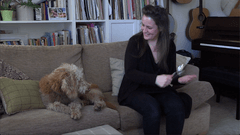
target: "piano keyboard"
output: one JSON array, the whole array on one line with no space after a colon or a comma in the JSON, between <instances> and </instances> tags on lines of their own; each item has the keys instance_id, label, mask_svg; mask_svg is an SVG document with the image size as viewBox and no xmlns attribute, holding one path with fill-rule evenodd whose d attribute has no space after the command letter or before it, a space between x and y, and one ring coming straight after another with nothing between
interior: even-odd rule
<instances>
[{"instance_id":1,"label":"piano keyboard","mask_svg":"<svg viewBox=\"0 0 240 135\"><path fill-rule=\"evenodd\" d=\"M211 47L220 48L229 49L240 50L240 47L232 46L219 45L215 44L214 44L200 43L200 46L204 46Z\"/></svg>"}]
</instances>

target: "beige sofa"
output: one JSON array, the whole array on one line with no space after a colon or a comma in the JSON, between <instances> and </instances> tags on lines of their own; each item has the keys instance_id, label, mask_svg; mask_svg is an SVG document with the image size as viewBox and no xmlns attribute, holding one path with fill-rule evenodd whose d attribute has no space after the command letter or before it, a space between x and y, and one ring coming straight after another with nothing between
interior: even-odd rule
<instances>
[{"instance_id":1,"label":"beige sofa","mask_svg":"<svg viewBox=\"0 0 240 135\"><path fill-rule=\"evenodd\" d=\"M0 46L0 58L6 63L18 69L34 80L40 80L45 74L49 74L54 69L64 62L69 63L73 63L80 67L83 67L85 75L87 81L98 84L101 89L104 93L108 101L112 102L117 106L117 110L106 108L99 112L95 112L92 106L85 106L82 110L82 118L79 120L72 120L69 115L43 109L34 109L28 110L11 115L4 114L0 120L0 135L11 134L35 134L33 135L42 134L57 134L55 135L81 130L107 124L118 130L125 135L143 135L142 124L142 118L140 114L133 110L125 106L120 106L117 102L117 97L112 95L112 82L109 58L114 58L123 59L125 50L127 45L127 41L124 42L109 43L85 45L71 45L51 47L37 46ZM198 81L197 79L192 82L179 88L178 91L182 91L187 93L192 97L193 101L192 112L189 118L185 122L183 134L190 135L207 133L209 128L210 114L210 105L205 102L215 94L212 87L209 82ZM192 65L187 65L185 74L194 74L198 75L199 69ZM165 120L162 118L161 129L161 134L165 134Z\"/></svg>"}]
</instances>

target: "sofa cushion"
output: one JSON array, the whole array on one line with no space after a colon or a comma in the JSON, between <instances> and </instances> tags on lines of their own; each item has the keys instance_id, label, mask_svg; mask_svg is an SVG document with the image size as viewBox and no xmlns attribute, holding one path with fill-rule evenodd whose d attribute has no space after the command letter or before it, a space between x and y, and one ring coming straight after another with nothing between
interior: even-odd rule
<instances>
[{"instance_id":1,"label":"sofa cushion","mask_svg":"<svg viewBox=\"0 0 240 135\"><path fill-rule=\"evenodd\" d=\"M87 81L98 85L103 92L111 91L112 89L112 81L109 58L111 57L113 58L124 59L125 52L128 41L124 41L122 42L105 43L99 44L93 44L83 45L82 61L83 63L84 70L85 76Z\"/></svg>"},{"instance_id":2,"label":"sofa cushion","mask_svg":"<svg viewBox=\"0 0 240 135\"><path fill-rule=\"evenodd\" d=\"M120 129L120 124L119 115L117 111L112 109L106 108L100 111L94 111L92 105L90 105L82 108L81 113L82 111L82 117L78 120L74 120L70 118L70 115L62 113L52 111L45 109L36 109L20 113L14 114L16 115L8 116L4 115L2 119L0 119L0 127L1 125L0 132L2 134L15 134L22 135L26 134L39 135L60 135L64 133L67 133L81 130L107 124L111 126L116 129Z\"/></svg>"},{"instance_id":3,"label":"sofa cushion","mask_svg":"<svg viewBox=\"0 0 240 135\"><path fill-rule=\"evenodd\" d=\"M45 106L43 105L39 90L39 83L38 81L28 80L15 80L7 78L1 78L0 81L0 94L3 104L4 108L6 113L10 115L15 113L32 109L41 108L45 108Z\"/></svg>"},{"instance_id":4,"label":"sofa cushion","mask_svg":"<svg viewBox=\"0 0 240 135\"><path fill-rule=\"evenodd\" d=\"M80 67L81 67L81 54L82 46L78 45L74 45L52 46L12 46L0 45L0 59L4 60L7 63L17 68L23 72L32 79L35 80L40 80L43 76L52 72L52 71L63 63L72 63Z\"/></svg>"}]
</instances>

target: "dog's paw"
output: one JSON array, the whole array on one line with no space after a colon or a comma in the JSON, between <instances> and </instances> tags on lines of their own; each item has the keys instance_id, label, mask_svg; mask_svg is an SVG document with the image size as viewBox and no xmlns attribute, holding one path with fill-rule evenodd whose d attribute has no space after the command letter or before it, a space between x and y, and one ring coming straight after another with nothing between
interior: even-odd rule
<instances>
[{"instance_id":1,"label":"dog's paw","mask_svg":"<svg viewBox=\"0 0 240 135\"><path fill-rule=\"evenodd\" d=\"M50 103L45 107L49 110L54 110L54 106L53 103Z\"/></svg>"},{"instance_id":2,"label":"dog's paw","mask_svg":"<svg viewBox=\"0 0 240 135\"><path fill-rule=\"evenodd\" d=\"M77 110L75 109L71 111L71 118L76 120L81 118L82 114L81 114L80 110Z\"/></svg>"},{"instance_id":3,"label":"dog's paw","mask_svg":"<svg viewBox=\"0 0 240 135\"><path fill-rule=\"evenodd\" d=\"M101 111L106 105L107 104L103 101L98 101L94 103L94 110L97 111Z\"/></svg>"},{"instance_id":4,"label":"dog's paw","mask_svg":"<svg viewBox=\"0 0 240 135\"><path fill-rule=\"evenodd\" d=\"M71 103L70 105L69 103L71 115L71 118L77 120L75 119L80 119L82 115L81 112L81 108L82 108L81 104Z\"/></svg>"}]
</instances>

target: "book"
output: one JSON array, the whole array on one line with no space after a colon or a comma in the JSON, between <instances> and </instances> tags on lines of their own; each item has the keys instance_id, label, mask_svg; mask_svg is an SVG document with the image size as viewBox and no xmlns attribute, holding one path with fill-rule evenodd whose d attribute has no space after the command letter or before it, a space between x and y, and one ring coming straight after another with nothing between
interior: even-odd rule
<instances>
[{"instance_id":1,"label":"book","mask_svg":"<svg viewBox=\"0 0 240 135\"><path fill-rule=\"evenodd\" d=\"M75 0L75 14L76 12L75 16L76 20L80 20L80 2L79 4L80 1L79 0Z\"/></svg>"},{"instance_id":2,"label":"book","mask_svg":"<svg viewBox=\"0 0 240 135\"><path fill-rule=\"evenodd\" d=\"M80 26L80 32L81 44L85 44L86 43L85 38L84 31L84 27L82 26Z\"/></svg>"},{"instance_id":3,"label":"book","mask_svg":"<svg viewBox=\"0 0 240 135\"><path fill-rule=\"evenodd\" d=\"M128 19L127 16L128 12L126 11L128 10L127 7L127 0L122 0L123 12L123 19L126 19L124 20Z\"/></svg>"},{"instance_id":4,"label":"book","mask_svg":"<svg viewBox=\"0 0 240 135\"><path fill-rule=\"evenodd\" d=\"M84 0L80 0L80 5L81 17L80 15L81 20L87 20L85 9Z\"/></svg>"},{"instance_id":5,"label":"book","mask_svg":"<svg viewBox=\"0 0 240 135\"><path fill-rule=\"evenodd\" d=\"M63 8L51 7L52 8L48 8L48 12L49 20L67 20L67 17L66 8Z\"/></svg>"},{"instance_id":6,"label":"book","mask_svg":"<svg viewBox=\"0 0 240 135\"><path fill-rule=\"evenodd\" d=\"M48 10L49 6L49 2L47 1L45 1L45 8L46 20L49 20Z\"/></svg>"},{"instance_id":7,"label":"book","mask_svg":"<svg viewBox=\"0 0 240 135\"><path fill-rule=\"evenodd\" d=\"M0 44L9 45L24 45L24 41L23 43L22 39L0 39Z\"/></svg>"},{"instance_id":8,"label":"book","mask_svg":"<svg viewBox=\"0 0 240 135\"><path fill-rule=\"evenodd\" d=\"M42 12L41 8L35 8L35 20L39 21L42 20Z\"/></svg>"}]
</instances>

